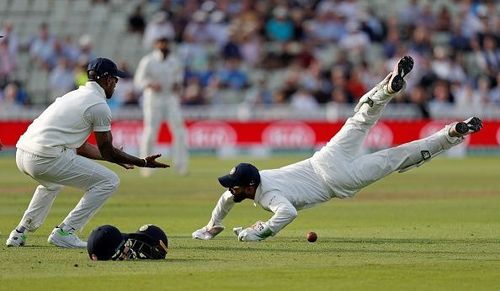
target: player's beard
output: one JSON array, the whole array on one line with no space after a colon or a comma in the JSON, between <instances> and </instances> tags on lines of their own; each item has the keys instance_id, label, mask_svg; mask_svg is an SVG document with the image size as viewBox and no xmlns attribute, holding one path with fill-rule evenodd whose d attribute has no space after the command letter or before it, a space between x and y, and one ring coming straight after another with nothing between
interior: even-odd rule
<instances>
[{"instance_id":1,"label":"player's beard","mask_svg":"<svg viewBox=\"0 0 500 291\"><path fill-rule=\"evenodd\" d=\"M233 195L233 200L235 203L239 203L243 201L246 197L242 195L236 196Z\"/></svg>"}]
</instances>

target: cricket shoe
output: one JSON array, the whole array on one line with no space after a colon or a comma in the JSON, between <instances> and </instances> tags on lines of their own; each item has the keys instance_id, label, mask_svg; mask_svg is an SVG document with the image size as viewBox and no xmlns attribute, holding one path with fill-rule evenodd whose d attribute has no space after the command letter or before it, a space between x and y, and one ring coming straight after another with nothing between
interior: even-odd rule
<instances>
[{"instance_id":1,"label":"cricket shoe","mask_svg":"<svg viewBox=\"0 0 500 291\"><path fill-rule=\"evenodd\" d=\"M25 245L26 241L26 236L23 232L19 232L15 229L10 233L9 237L6 242L6 246L11 247L20 247Z\"/></svg>"},{"instance_id":2,"label":"cricket shoe","mask_svg":"<svg viewBox=\"0 0 500 291\"><path fill-rule=\"evenodd\" d=\"M403 89L405 83L404 77L413 69L414 63L412 56L405 56L400 59L392 72L389 80L387 86L387 91L390 95L398 92Z\"/></svg>"},{"instance_id":3,"label":"cricket shoe","mask_svg":"<svg viewBox=\"0 0 500 291\"><path fill-rule=\"evenodd\" d=\"M87 242L83 241L79 238L72 232L65 231L59 227L55 227L49 236L48 238L48 242L56 246L62 247L65 248L87 248Z\"/></svg>"},{"instance_id":4,"label":"cricket shoe","mask_svg":"<svg viewBox=\"0 0 500 291\"><path fill-rule=\"evenodd\" d=\"M472 117L462 122L458 122L450 127L449 131L449 135L452 137L462 137L467 135L473 133L477 132L481 130L483 126L481 119L477 117Z\"/></svg>"},{"instance_id":5,"label":"cricket shoe","mask_svg":"<svg viewBox=\"0 0 500 291\"><path fill-rule=\"evenodd\" d=\"M413 68L414 62L411 56L405 56L399 60L394 69L391 73L386 76L383 81L378 84L377 86L361 97L356 106L353 112L358 112L362 106L362 105L367 104L372 107L376 104L386 104L392 97L396 93L403 89L405 82L404 78ZM380 89L385 87L386 94L381 94Z\"/></svg>"},{"instance_id":6,"label":"cricket shoe","mask_svg":"<svg viewBox=\"0 0 500 291\"><path fill-rule=\"evenodd\" d=\"M192 233L192 239L208 240L212 239L214 237L224 230L224 226L214 226L210 228L206 226Z\"/></svg>"}]
</instances>

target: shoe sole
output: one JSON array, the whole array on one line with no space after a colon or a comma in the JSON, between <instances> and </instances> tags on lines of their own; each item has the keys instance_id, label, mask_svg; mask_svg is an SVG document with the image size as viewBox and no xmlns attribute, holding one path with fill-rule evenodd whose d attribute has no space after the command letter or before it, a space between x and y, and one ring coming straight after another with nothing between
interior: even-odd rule
<instances>
[{"instance_id":1,"label":"shoe sole","mask_svg":"<svg viewBox=\"0 0 500 291\"><path fill-rule=\"evenodd\" d=\"M455 126L455 131L460 134L463 135L467 134L469 130L469 129L468 125L464 122L458 122Z\"/></svg>"},{"instance_id":2,"label":"shoe sole","mask_svg":"<svg viewBox=\"0 0 500 291\"><path fill-rule=\"evenodd\" d=\"M409 56L405 56L398 62L396 75L392 77L391 83L391 88L393 92L398 92L404 87L405 83L404 77L413 69L414 63L413 59Z\"/></svg>"},{"instance_id":3,"label":"shoe sole","mask_svg":"<svg viewBox=\"0 0 500 291\"><path fill-rule=\"evenodd\" d=\"M413 59L409 56L404 56L398 63L398 70L397 75L403 78L413 69L414 63Z\"/></svg>"},{"instance_id":4,"label":"shoe sole","mask_svg":"<svg viewBox=\"0 0 500 291\"><path fill-rule=\"evenodd\" d=\"M482 123L481 119L477 118L478 117L474 117L467 123L466 124L467 128L471 130L472 132L476 132L480 130L482 127Z\"/></svg>"}]
</instances>

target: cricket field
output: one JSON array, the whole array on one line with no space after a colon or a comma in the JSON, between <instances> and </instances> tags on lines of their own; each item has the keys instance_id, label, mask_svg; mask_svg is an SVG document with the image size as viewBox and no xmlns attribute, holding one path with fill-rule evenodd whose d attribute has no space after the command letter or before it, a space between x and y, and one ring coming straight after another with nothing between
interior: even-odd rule
<instances>
[{"instance_id":1,"label":"cricket field","mask_svg":"<svg viewBox=\"0 0 500 291\"><path fill-rule=\"evenodd\" d=\"M142 178L137 169L127 170L107 163L121 178L120 188L106 203L79 235L84 240L97 225L108 224L116 226L123 232L134 232L143 224L156 224L165 230L169 238L169 251L166 261L117 261L95 262L90 260L85 250L61 249L46 243L50 232L76 204L82 195L80 190L65 188L56 200L44 225L34 233L29 234L26 248L6 248L5 242L12 228L16 226L31 198L36 182L18 171L13 156L0 156L0 290L288 290L500 290L500 157L472 157L464 159L439 158L417 169L401 174L393 174L361 191L351 200L334 199L317 207L300 211L297 219L276 236L259 243L239 243L231 230L236 226L248 226L259 220L266 220L272 215L247 200L235 206L224 222L226 230L211 241L192 240L191 233L207 223L214 205L223 191L216 178L228 172L235 163L247 161L262 169L279 167L306 158L300 155L284 155L266 159L243 157L236 159L219 159L202 155L192 158L190 175L180 178L170 169L156 171L151 178ZM310 244L304 236L309 230L318 233L318 241Z\"/></svg>"}]
</instances>

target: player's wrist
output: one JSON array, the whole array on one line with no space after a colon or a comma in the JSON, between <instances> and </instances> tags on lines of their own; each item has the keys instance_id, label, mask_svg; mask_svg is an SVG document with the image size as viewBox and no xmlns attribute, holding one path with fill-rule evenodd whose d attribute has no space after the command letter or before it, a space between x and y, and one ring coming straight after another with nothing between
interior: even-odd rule
<instances>
[{"instance_id":1,"label":"player's wrist","mask_svg":"<svg viewBox=\"0 0 500 291\"><path fill-rule=\"evenodd\" d=\"M146 167L148 163L147 159L146 158L142 158L143 163L144 163L143 167Z\"/></svg>"}]
</instances>

